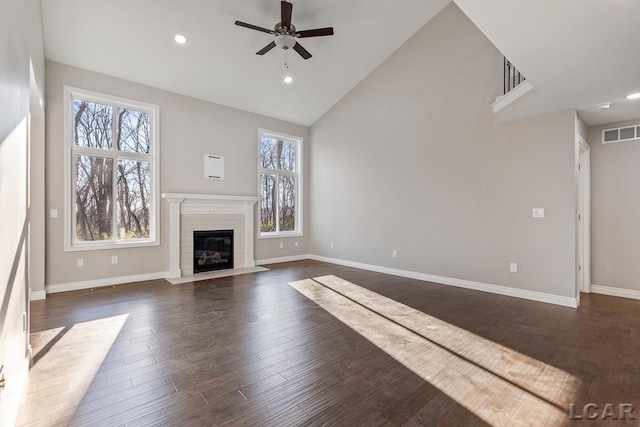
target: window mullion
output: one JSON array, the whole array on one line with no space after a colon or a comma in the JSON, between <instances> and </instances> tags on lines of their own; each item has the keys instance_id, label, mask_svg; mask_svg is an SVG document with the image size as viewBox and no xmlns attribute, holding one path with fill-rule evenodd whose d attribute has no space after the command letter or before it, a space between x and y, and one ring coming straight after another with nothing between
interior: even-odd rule
<instances>
[{"instance_id":1,"label":"window mullion","mask_svg":"<svg viewBox=\"0 0 640 427\"><path fill-rule=\"evenodd\" d=\"M117 122L118 113L117 115L118 106L112 108L113 117L112 118L112 148L114 152L112 171L113 176L112 179L112 201L112 240L117 241L119 240L117 223L118 207L118 201L117 197L118 193L117 185L118 165L118 148L117 144L118 140L117 131Z\"/></svg>"},{"instance_id":2,"label":"window mullion","mask_svg":"<svg viewBox=\"0 0 640 427\"><path fill-rule=\"evenodd\" d=\"M300 174L299 173L294 171L294 172L290 171L273 169L261 169L260 172L262 174L267 174L272 175L276 174L284 176L296 177Z\"/></svg>"},{"instance_id":3,"label":"window mullion","mask_svg":"<svg viewBox=\"0 0 640 427\"><path fill-rule=\"evenodd\" d=\"M280 194L279 181L280 175L276 173L275 177L275 181L274 185L276 190L276 197L275 204L276 210L275 214L276 228L276 233L280 233L280 227L279 229L280 221L280 203L279 205L280 198Z\"/></svg>"},{"instance_id":4,"label":"window mullion","mask_svg":"<svg viewBox=\"0 0 640 427\"><path fill-rule=\"evenodd\" d=\"M100 148L82 147L74 146L72 149L72 153L75 155L81 155L97 157L113 158L117 155L113 150L99 149Z\"/></svg>"},{"instance_id":5,"label":"window mullion","mask_svg":"<svg viewBox=\"0 0 640 427\"><path fill-rule=\"evenodd\" d=\"M148 154L135 153L131 152L118 152L117 154L117 158L121 160L130 160L147 162L151 162L152 160L152 156Z\"/></svg>"},{"instance_id":6,"label":"window mullion","mask_svg":"<svg viewBox=\"0 0 640 427\"><path fill-rule=\"evenodd\" d=\"M71 167L71 173L72 191L71 198L72 206L65 207L71 210L71 214L72 238L71 243L74 244L77 242L77 216L76 212L77 208L76 202L77 200L77 163L76 156L72 150L71 156L72 160Z\"/></svg>"}]
</instances>

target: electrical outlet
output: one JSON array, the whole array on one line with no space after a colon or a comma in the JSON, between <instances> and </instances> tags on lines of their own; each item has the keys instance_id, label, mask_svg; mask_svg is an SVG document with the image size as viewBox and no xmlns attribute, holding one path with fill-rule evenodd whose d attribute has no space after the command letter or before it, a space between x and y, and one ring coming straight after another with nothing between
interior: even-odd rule
<instances>
[{"instance_id":1,"label":"electrical outlet","mask_svg":"<svg viewBox=\"0 0 640 427\"><path fill-rule=\"evenodd\" d=\"M284 243L282 242L279 243L279 248L282 249L283 249L284 245Z\"/></svg>"},{"instance_id":2,"label":"electrical outlet","mask_svg":"<svg viewBox=\"0 0 640 427\"><path fill-rule=\"evenodd\" d=\"M393 250L392 252L392 256L393 258L397 258L398 256L397 250Z\"/></svg>"},{"instance_id":3,"label":"electrical outlet","mask_svg":"<svg viewBox=\"0 0 640 427\"><path fill-rule=\"evenodd\" d=\"M112 256L111 259L111 264L117 264L118 262L118 256Z\"/></svg>"},{"instance_id":4,"label":"electrical outlet","mask_svg":"<svg viewBox=\"0 0 640 427\"><path fill-rule=\"evenodd\" d=\"M295 241L294 244L295 247L298 247L299 245L298 241Z\"/></svg>"},{"instance_id":5,"label":"electrical outlet","mask_svg":"<svg viewBox=\"0 0 640 427\"><path fill-rule=\"evenodd\" d=\"M53 218L58 218L58 210L56 209L51 209L50 212L50 217Z\"/></svg>"},{"instance_id":6,"label":"electrical outlet","mask_svg":"<svg viewBox=\"0 0 640 427\"><path fill-rule=\"evenodd\" d=\"M517 273L518 271L518 264L516 263L510 263L510 272L513 273Z\"/></svg>"},{"instance_id":7,"label":"electrical outlet","mask_svg":"<svg viewBox=\"0 0 640 427\"><path fill-rule=\"evenodd\" d=\"M532 217L535 218L544 218L545 216L545 209L543 208L533 208L532 213Z\"/></svg>"},{"instance_id":8,"label":"electrical outlet","mask_svg":"<svg viewBox=\"0 0 640 427\"><path fill-rule=\"evenodd\" d=\"M334 248L334 244L332 241L330 244L330 248L333 249Z\"/></svg>"},{"instance_id":9,"label":"electrical outlet","mask_svg":"<svg viewBox=\"0 0 640 427\"><path fill-rule=\"evenodd\" d=\"M84 262L83 258L78 258L77 261L77 267L84 267Z\"/></svg>"}]
</instances>

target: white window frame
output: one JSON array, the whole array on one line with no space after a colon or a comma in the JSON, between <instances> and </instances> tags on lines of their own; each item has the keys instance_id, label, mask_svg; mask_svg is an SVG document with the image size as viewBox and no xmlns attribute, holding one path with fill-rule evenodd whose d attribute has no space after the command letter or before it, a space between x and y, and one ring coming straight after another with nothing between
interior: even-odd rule
<instances>
[{"instance_id":1,"label":"white window frame","mask_svg":"<svg viewBox=\"0 0 640 427\"><path fill-rule=\"evenodd\" d=\"M159 106L155 105L64 85L64 214L65 252L152 246L158 246L160 242L160 235L158 226L160 222L159 203L160 195L159 168L160 164L159 149ZM142 160L150 162L150 193L152 200L150 201L149 238L139 239L117 240L117 186L113 186L114 195L113 199L112 216L114 233L112 240L100 241L76 241L76 234L75 195L76 189L76 164L73 160L76 155L86 155L110 158L114 161L114 172L117 168L117 159ZM148 113L150 120L151 145L149 154L118 151L115 143L116 133L115 129L116 123L112 123L112 134L113 142L111 150L76 146L73 142L75 133L72 110L74 99L98 103L116 108L120 107Z\"/></svg>"},{"instance_id":2,"label":"white window frame","mask_svg":"<svg viewBox=\"0 0 640 427\"><path fill-rule=\"evenodd\" d=\"M258 212L257 216L258 232L258 239L297 237L303 236L303 158L303 138L301 137L286 134L263 129L258 129L257 151L258 153L258 174L257 181L260 200L257 205ZM264 174L268 175L285 176L291 176L296 177L296 217L295 221L297 230L291 231L261 232L261 194L260 190L261 178ZM297 143L296 162L296 172L280 171L262 168L261 155L260 147L262 137L268 137ZM277 228L279 224L279 210L276 214L276 224Z\"/></svg>"}]
</instances>

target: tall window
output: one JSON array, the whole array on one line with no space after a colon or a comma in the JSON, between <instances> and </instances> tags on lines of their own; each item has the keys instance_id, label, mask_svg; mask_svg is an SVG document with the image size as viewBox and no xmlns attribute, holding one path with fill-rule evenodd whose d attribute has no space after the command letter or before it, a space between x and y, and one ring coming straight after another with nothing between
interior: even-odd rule
<instances>
[{"instance_id":1,"label":"tall window","mask_svg":"<svg viewBox=\"0 0 640 427\"><path fill-rule=\"evenodd\" d=\"M301 180L302 150L302 138L294 137L261 130L259 134L259 160L260 220L260 237L278 237L302 234L302 184Z\"/></svg>"},{"instance_id":2,"label":"tall window","mask_svg":"<svg viewBox=\"0 0 640 427\"><path fill-rule=\"evenodd\" d=\"M67 150L66 169L67 188L66 221L67 228L66 250L101 249L111 247L156 244L157 202L157 131L159 110L157 106L68 87L65 87L65 129Z\"/></svg>"}]
</instances>

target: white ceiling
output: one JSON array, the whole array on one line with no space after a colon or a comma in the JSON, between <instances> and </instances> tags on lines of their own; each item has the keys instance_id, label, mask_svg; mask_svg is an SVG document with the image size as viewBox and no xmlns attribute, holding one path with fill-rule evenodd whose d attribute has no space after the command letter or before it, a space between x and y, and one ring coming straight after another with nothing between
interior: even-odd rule
<instances>
[{"instance_id":1,"label":"white ceiling","mask_svg":"<svg viewBox=\"0 0 640 427\"><path fill-rule=\"evenodd\" d=\"M451 0L293 0L293 22L299 30L335 26L335 36L299 40L314 56L307 62L291 51L290 63L295 82L290 86L282 85L284 52L276 48L262 57L254 54L272 40L271 35L235 26L235 19L271 29L279 19L280 0L187 0L43 0L45 54L48 59L233 107L308 126L312 124L446 5ZM576 108L589 126L640 117L640 101L625 100L627 94L640 91L640 0L454 0L457 4L485 34L527 77L536 89L498 114L498 121L502 121ZM178 46L172 39L177 32L189 37L186 46ZM595 105L612 101L613 107L606 111L595 110Z\"/></svg>"},{"instance_id":2,"label":"white ceiling","mask_svg":"<svg viewBox=\"0 0 640 427\"><path fill-rule=\"evenodd\" d=\"M507 116L511 119L576 108L589 126L640 117L640 101L625 100L626 95L640 91L640 0L529 0L525 1L503 0L454 0L457 4L497 47L529 79L535 90L509 109ZM605 111L596 110L595 105L612 101L612 109Z\"/></svg>"},{"instance_id":3,"label":"white ceiling","mask_svg":"<svg viewBox=\"0 0 640 427\"><path fill-rule=\"evenodd\" d=\"M235 19L271 29L280 19L280 2L276 0L192 0L188 1L170 0L42 0L44 21L45 54L48 59L163 89L308 126L312 124L446 5L450 0L293 0L293 23L299 30L330 26L335 28L335 36L301 39L300 43L315 56L306 62L294 52L290 52L290 66L295 80L292 86L282 85L284 52L276 48L261 58L254 53L272 41L271 35L235 26ZM179 46L172 39L177 32L186 35L188 39L186 46Z\"/></svg>"}]
</instances>

